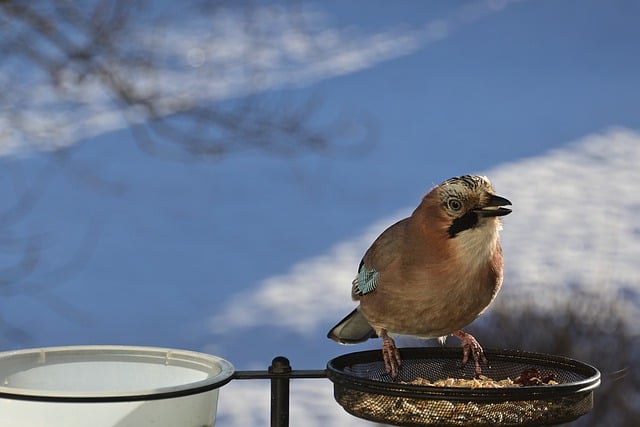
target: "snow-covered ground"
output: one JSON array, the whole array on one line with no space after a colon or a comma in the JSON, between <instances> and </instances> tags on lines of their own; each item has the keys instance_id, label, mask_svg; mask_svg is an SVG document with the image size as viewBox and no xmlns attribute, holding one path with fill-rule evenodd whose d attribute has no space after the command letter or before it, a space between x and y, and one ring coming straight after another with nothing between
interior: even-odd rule
<instances>
[{"instance_id":1,"label":"snow-covered ground","mask_svg":"<svg viewBox=\"0 0 640 427\"><path fill-rule=\"evenodd\" d=\"M585 1L578 14L570 2L476 1L434 3L415 1L405 8L374 8L367 1L305 3L301 16L309 26L301 34L280 8L257 9L264 35L262 56L254 56L264 73L258 81L232 72L212 80L206 65L237 65L236 54L249 48L233 12L173 21L160 31L135 33L133 49L145 45L150 54L169 57L176 68L157 71L167 100L228 100L263 91L306 99L320 94L325 102L316 119L331 123L331 117L360 117L362 110L377 124L364 147L338 146L335 151L284 159L246 150L212 162L171 162L138 151L119 110L88 80L81 88L69 74L68 100L43 85L49 76L32 75L6 61L0 73L25 75L25 82L2 95L7 104L31 119L30 135L45 152L69 147L59 158L28 149L8 115L0 113L0 337L5 348L85 344L155 345L209 352L228 359L239 369L266 369L273 356L287 355L295 369L319 369L338 354L380 347L377 341L344 348L325 338L327 329L354 307L349 296L350 284L362 254L381 230L412 211L428 188L453 175L481 172L492 180L498 193L513 201L513 213L504 219L505 282L497 302L537 304L536 309L547 310L571 298L577 287L614 304L630 330L636 333L640 287L637 262L640 257L640 136L636 13L603 2ZM371 425L348 415L334 402L329 380L301 380L292 382L292 426ZM268 426L269 384L261 381L233 381L221 390L218 426ZM324 55L316 56L319 42Z\"/></svg>"}]
</instances>

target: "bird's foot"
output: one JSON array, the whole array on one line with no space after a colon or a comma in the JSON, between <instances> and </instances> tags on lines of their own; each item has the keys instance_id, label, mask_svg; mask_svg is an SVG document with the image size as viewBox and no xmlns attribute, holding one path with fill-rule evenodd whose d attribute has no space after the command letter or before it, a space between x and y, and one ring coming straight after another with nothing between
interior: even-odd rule
<instances>
[{"instance_id":1,"label":"bird's foot","mask_svg":"<svg viewBox=\"0 0 640 427\"><path fill-rule=\"evenodd\" d=\"M386 331L382 329L381 338L383 339L382 348L383 359L385 367L386 372L392 376L390 377L394 380L396 379L398 374L398 370L401 364L401 360L399 352L397 348L393 339L387 335Z\"/></svg>"},{"instance_id":2,"label":"bird's foot","mask_svg":"<svg viewBox=\"0 0 640 427\"><path fill-rule=\"evenodd\" d=\"M460 339L463 350L462 366L464 367L468 361L470 354L474 361L476 375L480 375L482 371L481 369L480 362L487 366L488 362L485 356L482 348L476 339L472 335L458 329L453 335Z\"/></svg>"}]
</instances>

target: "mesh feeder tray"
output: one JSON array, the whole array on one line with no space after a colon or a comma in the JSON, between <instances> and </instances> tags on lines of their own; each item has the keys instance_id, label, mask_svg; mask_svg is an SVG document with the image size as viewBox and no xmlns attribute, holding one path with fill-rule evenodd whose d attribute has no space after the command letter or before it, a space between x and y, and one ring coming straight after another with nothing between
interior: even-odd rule
<instances>
[{"instance_id":1,"label":"mesh feeder tray","mask_svg":"<svg viewBox=\"0 0 640 427\"><path fill-rule=\"evenodd\" d=\"M485 425L520 426L552 425L571 421L589 412L593 405L593 391L600 383L600 374L596 368L575 360L558 356L512 350L486 350L485 354L489 362L490 367L483 367L483 375L494 380L516 379L525 371L534 369L542 373L553 375L557 384L533 385L499 388L445 387L415 384L416 380L432 382L449 378L474 379L473 362L462 368L460 363L463 352L459 347L401 348L402 364L397 378L394 382L386 372L379 350L345 354L330 361L327 366L327 376L334 384L334 397L343 408L354 416L376 422L406 426L481 426Z\"/></svg>"}]
</instances>

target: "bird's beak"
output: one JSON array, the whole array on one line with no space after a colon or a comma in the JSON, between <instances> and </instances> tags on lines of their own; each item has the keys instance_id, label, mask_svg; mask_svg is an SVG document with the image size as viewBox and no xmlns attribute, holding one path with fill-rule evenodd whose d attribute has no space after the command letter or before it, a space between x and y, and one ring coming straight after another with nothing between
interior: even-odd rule
<instances>
[{"instance_id":1,"label":"bird's beak","mask_svg":"<svg viewBox=\"0 0 640 427\"><path fill-rule=\"evenodd\" d=\"M490 217L503 216L508 214L512 212L512 210L501 206L507 205L511 205L511 202L507 199L500 196L495 195L491 195L486 205L481 208L476 209L473 211L484 217Z\"/></svg>"}]
</instances>

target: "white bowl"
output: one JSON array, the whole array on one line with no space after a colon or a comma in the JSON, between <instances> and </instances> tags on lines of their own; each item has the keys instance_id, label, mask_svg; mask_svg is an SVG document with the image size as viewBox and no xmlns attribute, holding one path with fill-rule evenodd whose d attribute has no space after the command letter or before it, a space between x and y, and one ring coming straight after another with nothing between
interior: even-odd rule
<instances>
[{"instance_id":1,"label":"white bowl","mask_svg":"<svg viewBox=\"0 0 640 427\"><path fill-rule=\"evenodd\" d=\"M13 426L116 427L139 426L172 427L176 426L195 427L213 426L217 408L218 388L230 381L234 372L233 366L227 361L215 356L190 351L149 347L121 346L71 346L28 349L0 353L0 415L3 425Z\"/></svg>"}]
</instances>

